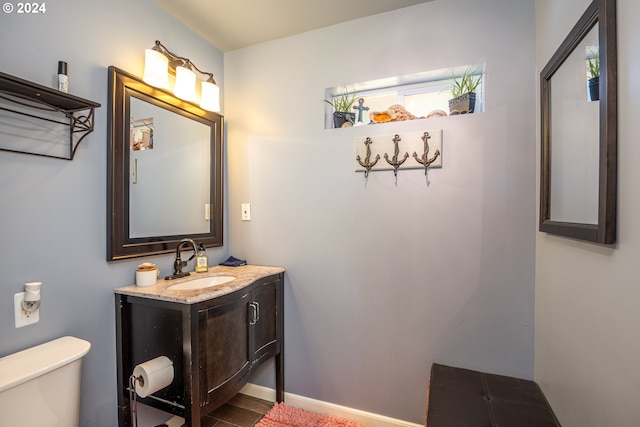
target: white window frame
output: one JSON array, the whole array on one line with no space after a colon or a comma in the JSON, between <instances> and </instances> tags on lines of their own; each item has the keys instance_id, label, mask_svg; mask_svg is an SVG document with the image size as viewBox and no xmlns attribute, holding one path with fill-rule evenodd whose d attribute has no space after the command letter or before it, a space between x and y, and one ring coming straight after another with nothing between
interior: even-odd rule
<instances>
[{"instance_id":1,"label":"white window frame","mask_svg":"<svg viewBox=\"0 0 640 427\"><path fill-rule=\"evenodd\" d=\"M405 97L418 94L450 91L455 78L461 77L464 72L470 69L474 69L474 77L482 76L482 80L476 92L476 104L474 112L484 112L484 105L485 63L473 65L459 66L452 69L443 69L365 82L360 82L346 85L355 92L358 97L365 98L379 94L395 92L396 98L395 104L405 105ZM325 99L332 99L344 91L344 85L325 89ZM333 129L332 116L333 111L330 105L325 105L325 129ZM440 108L448 113L448 106Z\"/></svg>"}]
</instances>

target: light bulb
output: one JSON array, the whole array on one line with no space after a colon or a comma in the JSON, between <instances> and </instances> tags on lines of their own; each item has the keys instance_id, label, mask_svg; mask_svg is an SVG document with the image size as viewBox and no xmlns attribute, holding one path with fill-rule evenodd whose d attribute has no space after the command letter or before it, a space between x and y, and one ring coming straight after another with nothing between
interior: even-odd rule
<instances>
[{"instance_id":1,"label":"light bulb","mask_svg":"<svg viewBox=\"0 0 640 427\"><path fill-rule=\"evenodd\" d=\"M219 88L216 84L210 81L203 81L201 85L201 97L200 106L205 110L216 112L220 112Z\"/></svg>"},{"instance_id":2,"label":"light bulb","mask_svg":"<svg viewBox=\"0 0 640 427\"><path fill-rule=\"evenodd\" d=\"M178 66L176 69L176 77L174 90L174 94L178 97L184 100L194 102L196 101L196 92L195 88L196 80L196 76L194 72L188 68L183 66Z\"/></svg>"},{"instance_id":3,"label":"light bulb","mask_svg":"<svg viewBox=\"0 0 640 427\"><path fill-rule=\"evenodd\" d=\"M145 82L153 86L165 89L169 87L168 72L168 58L162 53L153 49L145 49L145 65L143 79Z\"/></svg>"}]
</instances>

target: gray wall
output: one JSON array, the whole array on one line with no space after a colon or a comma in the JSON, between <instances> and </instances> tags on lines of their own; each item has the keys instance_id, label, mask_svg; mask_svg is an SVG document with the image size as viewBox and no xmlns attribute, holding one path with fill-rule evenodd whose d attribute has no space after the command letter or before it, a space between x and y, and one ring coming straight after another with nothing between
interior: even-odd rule
<instances>
[{"instance_id":1,"label":"gray wall","mask_svg":"<svg viewBox=\"0 0 640 427\"><path fill-rule=\"evenodd\" d=\"M535 122L534 3L526 0L450 0L432 2L225 54L226 112L228 143L231 253L255 263L286 267L286 388L288 392L419 423L424 419L426 386L431 362L440 362L531 378L533 363L535 192ZM469 64L486 61L486 112L480 114L337 130L324 130L324 91L326 87ZM353 170L354 138L443 128L444 168L430 171L427 184L422 170L400 171L396 186L391 172L372 173L367 181ZM252 203L252 221L242 223L240 209L242 202ZM273 384L271 366L260 371L260 383Z\"/></svg>"},{"instance_id":2,"label":"gray wall","mask_svg":"<svg viewBox=\"0 0 640 427\"><path fill-rule=\"evenodd\" d=\"M533 3L525 0L452 0L435 2L309 33L225 55L225 79L222 54L184 28L150 1L84 2L66 0L50 4L42 16L0 15L0 44L1 71L43 84L52 84L58 59L70 63L70 92L104 104L97 112L95 132L82 143L73 162L0 152L0 231L1 241L0 356L64 335L73 335L92 341L84 370L81 426L114 426L116 413L113 288L131 283L137 261L105 262L107 66L115 65L140 76L144 50L157 39L215 74L227 95L225 108L228 138L230 252L251 262L286 266L286 389L290 392L414 422L422 422L429 365L436 361L531 378L533 371L533 282L535 202L534 17ZM366 129L323 130L324 87L471 63L482 60L487 63L485 114L429 121L428 127L444 129L444 168L430 172L428 186L421 171L400 172L396 186L390 173L372 174L367 183L352 171L353 139ZM40 324L14 329L12 299L26 281L44 281ZM240 221L241 202L252 202L253 221ZM170 255L151 258L167 274L173 259ZM262 384L273 383L269 365L255 379ZM398 124L403 131L422 131L424 122ZM224 259L229 252L225 248L208 253L212 262ZM372 134L395 133L393 124L371 129Z\"/></svg>"},{"instance_id":3,"label":"gray wall","mask_svg":"<svg viewBox=\"0 0 640 427\"><path fill-rule=\"evenodd\" d=\"M617 244L612 247L603 247L539 233L536 237L535 378L539 382L563 426L637 426L640 415L638 400L640 345L638 338L640 287L638 283L638 256L640 252L640 195L638 191L640 148L637 136L640 132L640 124L637 117L640 90L638 44L640 37L637 20L640 15L640 3L634 0L617 0L618 40L618 229ZM589 4L589 0L536 0L536 67L541 70Z\"/></svg>"},{"instance_id":4,"label":"gray wall","mask_svg":"<svg viewBox=\"0 0 640 427\"><path fill-rule=\"evenodd\" d=\"M102 107L96 111L95 131L82 142L72 162L4 152L0 152L0 341L1 356L65 335L72 335L91 341L92 348L85 361L82 387L81 426L116 426L115 328L113 288L133 283L135 268L142 260L106 263L107 66L114 65L138 75L142 74L144 52L157 38L174 51L191 58L199 67L214 72L219 83L223 85L223 54L189 31L150 0L124 1L89 1L60 0L47 3L47 13L39 15L0 14L0 71L45 85L53 85L59 59L69 62L69 84L71 93L101 103ZM25 281L43 281L40 323L18 329L14 328L13 294L22 291ZM165 275L169 273L173 257L169 255L152 258ZM212 263L224 259L227 251L223 249L208 251ZM11 138L0 132L0 139Z\"/></svg>"}]
</instances>

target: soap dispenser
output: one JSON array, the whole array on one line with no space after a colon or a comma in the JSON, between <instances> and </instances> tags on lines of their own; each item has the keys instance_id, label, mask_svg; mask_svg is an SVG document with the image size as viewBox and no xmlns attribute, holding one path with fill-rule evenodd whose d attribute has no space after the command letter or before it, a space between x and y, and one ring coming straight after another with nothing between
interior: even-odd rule
<instances>
[{"instance_id":1,"label":"soap dispenser","mask_svg":"<svg viewBox=\"0 0 640 427\"><path fill-rule=\"evenodd\" d=\"M198 272L207 272L208 270L208 260L205 249L204 244L200 243L198 247L198 250L196 258L196 264L195 271Z\"/></svg>"}]
</instances>

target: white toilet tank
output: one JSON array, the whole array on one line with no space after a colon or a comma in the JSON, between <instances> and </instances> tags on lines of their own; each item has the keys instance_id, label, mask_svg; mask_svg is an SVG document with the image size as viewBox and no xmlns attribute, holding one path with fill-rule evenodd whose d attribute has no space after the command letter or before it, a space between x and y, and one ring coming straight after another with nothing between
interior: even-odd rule
<instances>
[{"instance_id":1,"label":"white toilet tank","mask_svg":"<svg viewBox=\"0 0 640 427\"><path fill-rule=\"evenodd\" d=\"M89 342L76 338L67 336L0 358L0 425L15 427L79 427L80 387L82 357L87 354L91 346Z\"/></svg>"}]
</instances>

